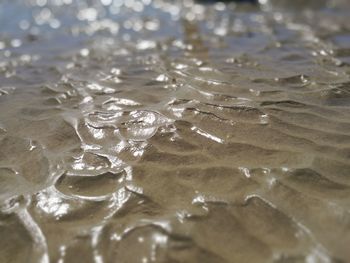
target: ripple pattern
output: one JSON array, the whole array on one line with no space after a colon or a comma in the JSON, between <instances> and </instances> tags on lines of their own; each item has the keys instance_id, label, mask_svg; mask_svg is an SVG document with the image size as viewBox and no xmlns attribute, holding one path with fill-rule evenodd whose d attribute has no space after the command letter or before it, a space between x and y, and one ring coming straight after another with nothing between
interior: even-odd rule
<instances>
[{"instance_id":1,"label":"ripple pattern","mask_svg":"<svg viewBox=\"0 0 350 263\"><path fill-rule=\"evenodd\" d=\"M349 3L345 0L321 1L275 1L211 3L207 1L134 1L5 0L0 3L0 237L0 262L96 262L248 262L350 262L350 44Z\"/></svg>"}]
</instances>

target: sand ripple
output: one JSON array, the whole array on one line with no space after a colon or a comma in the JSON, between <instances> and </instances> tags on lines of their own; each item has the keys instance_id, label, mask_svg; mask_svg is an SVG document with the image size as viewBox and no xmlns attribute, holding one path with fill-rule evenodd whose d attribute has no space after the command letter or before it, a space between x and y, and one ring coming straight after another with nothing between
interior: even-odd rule
<instances>
[{"instance_id":1,"label":"sand ripple","mask_svg":"<svg viewBox=\"0 0 350 263\"><path fill-rule=\"evenodd\" d=\"M2 1L0 8L0 262L203 262L348 262L350 258L350 48L349 5L346 0L323 1L303 0L304 9L295 1L263 1L259 4L215 4L186 1L29 1ZM18 28L6 25L11 20Z\"/></svg>"}]
</instances>

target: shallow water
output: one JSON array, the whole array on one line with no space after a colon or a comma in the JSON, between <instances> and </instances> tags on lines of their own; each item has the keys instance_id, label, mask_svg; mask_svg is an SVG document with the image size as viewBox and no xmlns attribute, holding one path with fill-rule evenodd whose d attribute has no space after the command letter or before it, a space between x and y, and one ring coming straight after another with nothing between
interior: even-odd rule
<instances>
[{"instance_id":1,"label":"shallow water","mask_svg":"<svg viewBox=\"0 0 350 263\"><path fill-rule=\"evenodd\" d=\"M265 0L255 4L243 3L213 3L206 1L95 0L85 1L59 0L3 0L0 6L0 262L285 262L350 262L350 2L345 0L323 1L289 1Z\"/></svg>"}]
</instances>

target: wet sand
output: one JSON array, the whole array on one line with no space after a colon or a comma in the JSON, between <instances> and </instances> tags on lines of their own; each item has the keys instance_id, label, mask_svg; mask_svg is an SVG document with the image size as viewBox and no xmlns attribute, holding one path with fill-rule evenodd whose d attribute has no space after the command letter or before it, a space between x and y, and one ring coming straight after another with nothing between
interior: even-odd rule
<instances>
[{"instance_id":1,"label":"wet sand","mask_svg":"<svg viewBox=\"0 0 350 263\"><path fill-rule=\"evenodd\" d=\"M4 0L0 5L0 262L9 263L29 262L96 262L211 262L350 262L350 4L346 0L322 1L261 1L255 4L243 3L218 3L183 1L99 1L39 0L16 1Z\"/></svg>"}]
</instances>

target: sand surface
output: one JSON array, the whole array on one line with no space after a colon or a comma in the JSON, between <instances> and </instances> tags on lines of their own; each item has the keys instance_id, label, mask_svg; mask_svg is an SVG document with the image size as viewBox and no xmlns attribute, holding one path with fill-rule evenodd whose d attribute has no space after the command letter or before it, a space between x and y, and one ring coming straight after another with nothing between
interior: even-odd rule
<instances>
[{"instance_id":1,"label":"sand surface","mask_svg":"<svg viewBox=\"0 0 350 263\"><path fill-rule=\"evenodd\" d=\"M350 2L346 0L321 1L315 0L299 1L269 0L254 4L217 3L184 1L92 0L87 1L55 0L2 0L0 4L0 263L58 263L209 262L257 263L270 262L350 262Z\"/></svg>"}]
</instances>

